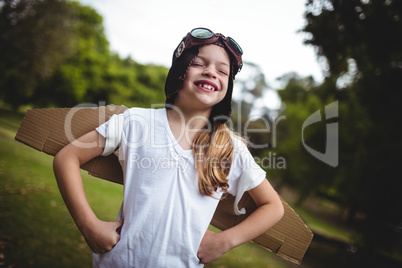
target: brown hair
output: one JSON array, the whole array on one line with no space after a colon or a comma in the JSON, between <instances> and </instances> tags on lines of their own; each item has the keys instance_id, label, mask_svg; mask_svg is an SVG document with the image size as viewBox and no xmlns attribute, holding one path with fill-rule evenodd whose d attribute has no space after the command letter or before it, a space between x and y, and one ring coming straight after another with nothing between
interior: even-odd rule
<instances>
[{"instance_id":1,"label":"brown hair","mask_svg":"<svg viewBox=\"0 0 402 268\"><path fill-rule=\"evenodd\" d=\"M223 192L226 192L228 188L227 177L229 173L233 157L233 150L234 152L233 142L231 136L231 130L223 123L215 122L212 126L212 132L207 127L197 133L194 139L192 151L195 159L195 164L199 175L198 184L199 190L202 195L212 196L214 192L220 188Z\"/></svg>"}]
</instances>

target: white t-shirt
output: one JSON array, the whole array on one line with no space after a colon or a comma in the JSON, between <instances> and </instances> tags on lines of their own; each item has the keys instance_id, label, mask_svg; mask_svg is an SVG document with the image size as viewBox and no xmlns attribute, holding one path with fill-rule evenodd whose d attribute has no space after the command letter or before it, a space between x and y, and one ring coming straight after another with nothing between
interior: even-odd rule
<instances>
[{"instance_id":1,"label":"white t-shirt","mask_svg":"<svg viewBox=\"0 0 402 268\"><path fill-rule=\"evenodd\" d=\"M161 267L204 267L199 262L197 255L198 248L214 214L222 193L218 191L213 198L200 194L198 187L198 176L191 150L183 150L176 141L168 123L166 109L152 109L132 108L119 115L114 115L109 121L97 128L98 132L106 138L104 156L112 152L118 156L123 169L124 179L124 199L118 218L124 218L120 240L112 250L104 254L93 254L93 267L148 267L152 268ZM243 193L259 185L265 177L265 173L255 162L247 148L242 141L234 137L234 155L228 177L229 188L228 192L240 198Z\"/></svg>"}]
</instances>

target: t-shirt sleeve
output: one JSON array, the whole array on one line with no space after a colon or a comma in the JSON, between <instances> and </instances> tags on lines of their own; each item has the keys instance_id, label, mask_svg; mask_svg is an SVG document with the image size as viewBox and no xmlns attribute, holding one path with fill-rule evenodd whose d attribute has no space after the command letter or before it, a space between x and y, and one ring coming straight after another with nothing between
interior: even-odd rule
<instances>
[{"instance_id":1,"label":"t-shirt sleeve","mask_svg":"<svg viewBox=\"0 0 402 268\"><path fill-rule=\"evenodd\" d=\"M119 114L117 115L113 115L108 121L96 128L99 134L103 136L106 140L105 147L103 152L102 155L105 156L109 155L113 153L117 150L119 149L121 143L123 130L124 118L124 114Z\"/></svg>"},{"instance_id":2,"label":"t-shirt sleeve","mask_svg":"<svg viewBox=\"0 0 402 268\"><path fill-rule=\"evenodd\" d=\"M229 187L228 192L235 196L234 210L237 215L245 214L246 212L244 208L239 210L238 204L244 193L260 185L262 181L266 178L266 173L255 161L247 147L244 143L237 138L234 138L233 140L235 144L235 150L229 175Z\"/></svg>"}]
</instances>

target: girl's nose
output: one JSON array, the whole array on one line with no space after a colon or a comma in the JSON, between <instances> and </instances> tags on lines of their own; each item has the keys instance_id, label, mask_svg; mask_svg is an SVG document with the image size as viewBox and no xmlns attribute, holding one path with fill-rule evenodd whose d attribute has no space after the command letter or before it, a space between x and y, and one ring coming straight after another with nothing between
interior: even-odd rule
<instances>
[{"instance_id":1,"label":"girl's nose","mask_svg":"<svg viewBox=\"0 0 402 268\"><path fill-rule=\"evenodd\" d=\"M203 75L211 78L216 78L216 73L211 66L209 66L205 68L203 72Z\"/></svg>"}]
</instances>

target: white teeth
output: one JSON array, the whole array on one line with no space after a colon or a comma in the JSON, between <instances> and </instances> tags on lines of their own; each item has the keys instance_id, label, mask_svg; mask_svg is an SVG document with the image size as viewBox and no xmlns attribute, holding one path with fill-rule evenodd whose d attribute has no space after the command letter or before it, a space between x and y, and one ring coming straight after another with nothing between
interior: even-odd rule
<instances>
[{"instance_id":1,"label":"white teeth","mask_svg":"<svg viewBox=\"0 0 402 268\"><path fill-rule=\"evenodd\" d=\"M215 91L215 88L213 86L206 84L200 84L198 85L207 89Z\"/></svg>"}]
</instances>

